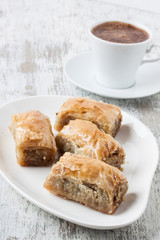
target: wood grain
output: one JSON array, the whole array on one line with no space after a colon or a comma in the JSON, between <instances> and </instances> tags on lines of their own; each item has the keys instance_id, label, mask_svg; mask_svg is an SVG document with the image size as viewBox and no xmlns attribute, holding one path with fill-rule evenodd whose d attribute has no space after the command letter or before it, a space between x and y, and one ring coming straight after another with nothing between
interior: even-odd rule
<instances>
[{"instance_id":1,"label":"wood grain","mask_svg":"<svg viewBox=\"0 0 160 240\"><path fill-rule=\"evenodd\" d=\"M71 84L64 75L63 70L63 64L67 59L76 54L90 49L87 32L88 26L93 22L99 19L106 18L121 18L136 21L146 25L152 29L155 43L160 43L160 31L159 27L160 19L160 14L134 9L123 7L109 3L104 0L83 0L79 1L69 0L44 0L1 0L0 5L0 105L17 98L35 95L50 95L54 94L76 96L88 96L97 100L102 100L119 106L124 110L137 117L150 128L160 146L160 93L153 96L141 99L123 100L117 100L101 97L83 90ZM35 240L44 239L48 240L53 239L80 239L84 240L93 239L120 239L118 240L139 239L160 239L160 164L156 171L152 185L149 201L145 212L139 220L130 226L121 229L106 231L93 230L85 228L69 223L43 211L26 200L18 194L0 177L0 240Z\"/></svg>"}]
</instances>

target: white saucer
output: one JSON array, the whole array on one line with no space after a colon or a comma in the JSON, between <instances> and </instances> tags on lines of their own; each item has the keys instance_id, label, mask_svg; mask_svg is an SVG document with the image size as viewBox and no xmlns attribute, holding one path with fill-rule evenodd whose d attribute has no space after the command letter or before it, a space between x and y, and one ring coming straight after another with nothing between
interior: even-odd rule
<instances>
[{"instance_id":1,"label":"white saucer","mask_svg":"<svg viewBox=\"0 0 160 240\"><path fill-rule=\"evenodd\" d=\"M124 99L139 98L149 96L159 92L160 90L160 63L158 62L143 64L139 69L137 73L137 79L136 83L133 87L125 89L111 89L101 85L97 82L95 77L94 70L94 66L92 62L92 57L91 52L87 52L78 55L72 58L65 64L64 69L65 73L70 81L81 88L105 97Z\"/></svg>"}]
</instances>

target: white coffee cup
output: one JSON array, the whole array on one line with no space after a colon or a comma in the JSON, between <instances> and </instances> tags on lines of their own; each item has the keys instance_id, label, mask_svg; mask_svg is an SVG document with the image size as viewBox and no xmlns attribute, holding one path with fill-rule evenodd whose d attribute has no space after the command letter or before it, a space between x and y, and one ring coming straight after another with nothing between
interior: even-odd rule
<instances>
[{"instance_id":1,"label":"white coffee cup","mask_svg":"<svg viewBox=\"0 0 160 240\"><path fill-rule=\"evenodd\" d=\"M146 52L148 53L153 47L152 44L148 50L148 48L151 43L152 38L152 34L150 30L146 27L142 25L132 22L117 20L102 20L104 21L99 21L91 25L89 29L89 33L91 40L93 57L95 66L95 73L97 81L103 85L109 88L113 88L118 89L128 88L132 86L136 83L136 73L139 67L142 63L158 61L160 58L153 59L149 60L142 60ZM92 33L92 29L100 24L107 22L113 22L113 21L131 24L145 31L149 34L149 38L143 42L133 43L119 43L107 41L97 37Z\"/></svg>"}]
</instances>

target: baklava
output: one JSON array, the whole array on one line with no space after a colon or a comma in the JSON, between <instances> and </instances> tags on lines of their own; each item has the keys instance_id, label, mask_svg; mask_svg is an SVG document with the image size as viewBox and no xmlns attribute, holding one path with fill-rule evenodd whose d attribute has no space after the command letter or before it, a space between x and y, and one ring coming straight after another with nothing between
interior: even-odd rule
<instances>
[{"instance_id":1,"label":"baklava","mask_svg":"<svg viewBox=\"0 0 160 240\"><path fill-rule=\"evenodd\" d=\"M56 151L56 147L55 140L53 135L49 118L38 111L30 111L28 112L15 114L12 118L12 122L9 128L13 135L15 141L16 147L16 153L18 164L22 166L43 166L50 165L55 159Z\"/></svg>"},{"instance_id":2,"label":"baklava","mask_svg":"<svg viewBox=\"0 0 160 240\"><path fill-rule=\"evenodd\" d=\"M69 153L65 153L55 165L53 165L51 170L43 186L52 193L60 196L61 197L76 201L82 204L99 211L109 214L113 214L122 201L125 194L128 188L128 184L126 179L122 172L116 168L104 163L104 162L86 157Z\"/></svg>"},{"instance_id":3,"label":"baklava","mask_svg":"<svg viewBox=\"0 0 160 240\"><path fill-rule=\"evenodd\" d=\"M62 106L60 110L57 114L56 121L54 126L55 130L60 131L63 127L63 126L68 124L70 120L79 119L87 120L92 122L92 123L96 124L99 129L115 137L121 125L122 117L121 111L119 107L101 102L98 102L94 100L87 98L80 97L78 98L69 98Z\"/></svg>"},{"instance_id":4,"label":"baklava","mask_svg":"<svg viewBox=\"0 0 160 240\"><path fill-rule=\"evenodd\" d=\"M95 158L118 168L121 169L121 166L124 162L125 154L123 149L121 145L110 135L105 133L98 129L96 125L91 122L85 120L77 119L75 120L70 120L69 124L64 126L55 138L57 147L61 153L68 152L70 152L76 154L81 154L79 155Z\"/></svg>"}]
</instances>

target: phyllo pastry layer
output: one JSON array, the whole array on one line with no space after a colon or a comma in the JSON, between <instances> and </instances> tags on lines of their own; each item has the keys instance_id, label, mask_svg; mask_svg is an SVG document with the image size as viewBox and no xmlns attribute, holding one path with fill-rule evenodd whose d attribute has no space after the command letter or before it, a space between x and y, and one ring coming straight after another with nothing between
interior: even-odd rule
<instances>
[{"instance_id":1,"label":"phyllo pastry layer","mask_svg":"<svg viewBox=\"0 0 160 240\"><path fill-rule=\"evenodd\" d=\"M65 125L58 134L55 139L56 141L57 147L61 153L68 152L85 156L91 157L105 162L120 169L121 169L121 166L124 162L125 154L123 149L121 145L110 135L105 133L98 129L96 125L91 122L84 120L77 119L75 120L71 120L68 125Z\"/></svg>"},{"instance_id":2,"label":"phyllo pastry layer","mask_svg":"<svg viewBox=\"0 0 160 240\"><path fill-rule=\"evenodd\" d=\"M44 187L51 192L62 197L79 202L89 207L102 212L109 214L113 214L122 201L125 194L128 188L128 184L126 179L122 172L116 168L104 163L104 162L98 160L69 153L65 153L60 159L52 168L49 175L44 183Z\"/></svg>"},{"instance_id":3,"label":"phyllo pastry layer","mask_svg":"<svg viewBox=\"0 0 160 240\"><path fill-rule=\"evenodd\" d=\"M18 164L22 166L41 166L50 165L55 159L56 149L55 140L53 135L49 118L38 111L30 111L28 112L15 114L12 118L12 122L9 128L12 133L13 134L16 146L16 153Z\"/></svg>"},{"instance_id":4,"label":"phyllo pastry layer","mask_svg":"<svg viewBox=\"0 0 160 240\"><path fill-rule=\"evenodd\" d=\"M92 99L79 97L80 98L69 98L62 106L59 112L57 115L56 121L54 126L55 130L60 131L63 127L63 126L68 124L70 120L79 119L87 120L97 125L98 128L111 135L114 137L117 133L121 125L122 117L121 111L120 108L114 105L109 104L101 102L98 102Z\"/></svg>"}]
</instances>

